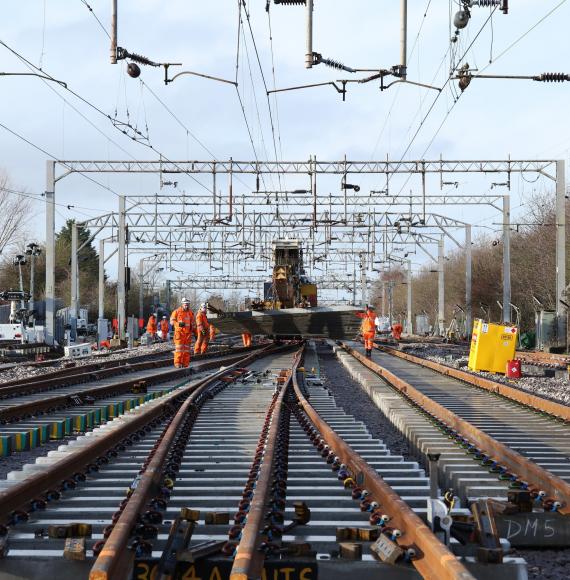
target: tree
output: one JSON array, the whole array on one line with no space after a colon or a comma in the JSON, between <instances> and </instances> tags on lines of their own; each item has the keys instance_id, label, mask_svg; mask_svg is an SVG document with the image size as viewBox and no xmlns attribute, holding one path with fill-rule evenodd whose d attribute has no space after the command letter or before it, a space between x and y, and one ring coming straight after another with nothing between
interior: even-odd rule
<instances>
[{"instance_id":1,"label":"tree","mask_svg":"<svg viewBox=\"0 0 570 580\"><path fill-rule=\"evenodd\" d=\"M556 306L555 285L555 250L556 224L554 202L554 194L540 193L525 199L525 211L518 220L519 224L511 228L511 257L512 303L520 309L521 315L520 323L522 331L534 329L535 311L540 308L555 310ZM502 320L502 258L503 252L502 241L483 234L473 241L472 252L472 302L474 318L490 316L491 321L496 322ZM463 250L456 250L446 255L445 270L445 315L447 321L451 320L454 308L458 305L465 308L465 256ZM427 313L432 323L437 319L437 275L434 271L436 266L432 263L423 267L414 277L412 282L413 314ZM394 290L395 313L406 309L406 286L396 286ZM570 252L566 257L566 268L570 273ZM375 294L380 295L381 287L378 283ZM570 222L570 212L567 208L566 220Z\"/></svg>"},{"instance_id":2,"label":"tree","mask_svg":"<svg viewBox=\"0 0 570 580\"><path fill-rule=\"evenodd\" d=\"M0 171L0 254L15 248L18 244L22 242L25 234L23 226L25 220L31 213L32 203L30 198L25 196L25 192L20 192L13 189L6 173Z\"/></svg>"}]
</instances>

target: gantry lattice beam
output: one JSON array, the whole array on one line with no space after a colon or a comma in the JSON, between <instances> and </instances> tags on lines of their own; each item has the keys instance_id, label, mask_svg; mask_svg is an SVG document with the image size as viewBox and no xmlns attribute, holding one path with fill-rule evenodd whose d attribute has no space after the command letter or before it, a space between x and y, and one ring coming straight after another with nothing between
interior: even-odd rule
<instances>
[{"instance_id":1,"label":"gantry lattice beam","mask_svg":"<svg viewBox=\"0 0 570 580\"><path fill-rule=\"evenodd\" d=\"M371 161L319 161L314 158L306 161L239 161L235 160L219 161L92 161L71 160L57 161L66 170L55 179L59 180L72 173L130 173L195 174L280 174L284 175L299 174L395 174L410 174L485 173L539 173L555 179L548 171L555 170L555 160L459 160Z\"/></svg>"}]
</instances>

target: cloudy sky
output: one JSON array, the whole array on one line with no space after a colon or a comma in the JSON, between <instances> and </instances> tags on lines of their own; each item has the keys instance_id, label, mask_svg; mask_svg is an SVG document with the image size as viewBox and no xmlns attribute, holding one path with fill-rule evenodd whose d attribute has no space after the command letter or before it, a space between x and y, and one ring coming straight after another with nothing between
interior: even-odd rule
<instances>
[{"instance_id":1,"label":"cloudy sky","mask_svg":"<svg viewBox=\"0 0 570 580\"><path fill-rule=\"evenodd\" d=\"M456 81L448 82L450 59L465 55L461 63L489 74L533 75L545 72L570 72L567 26L570 19L570 2L555 0L512 0L509 15L496 11L490 20L490 8L473 8L471 23L451 45L449 15L457 10L457 0L409 0L409 80L446 87L432 107L437 92L402 84L381 93L377 82L350 86L346 103L330 86L283 93L272 103L278 158L301 161L313 153L320 159L335 160L345 156L357 160L415 158L491 159L500 158L570 158L569 83L555 84L508 80L478 80L457 100ZM233 159L275 158L267 101L247 23L242 37L239 84L252 139L251 143L234 87L186 75L165 87L161 69L144 67L139 81L125 75L125 63L109 64L110 1L106 0L4 0L0 4L1 27L0 72L30 72L28 66L10 48L49 75L67 84L75 95L55 83L32 77L0 77L0 169L8 174L13 188L39 195L45 188L45 154L15 136L8 128L58 159L156 159L159 152L169 159ZM119 45L160 62L181 62L181 68L230 79L235 78L238 12L236 0L199 1L195 0L119 0ZM389 68L399 62L399 3L395 0L316 0L314 50L354 68ZM304 69L304 7L271 5L275 86L281 88L356 76L321 66ZM66 218L94 216L117 208L117 196L74 175L57 185L58 227ZM264 0L247 3L255 40L268 87L274 87L268 17ZM159 177L102 177L100 181L118 193L156 193ZM513 207L520 207L529 191L551 188L550 183L513 182ZM44 238L43 206L40 199L27 224L33 238ZM460 193L481 193L490 187L490 180L460 179ZM492 213L457 210L456 216L489 225L497 221ZM107 116L127 121L143 135L138 143L122 133Z\"/></svg>"}]
</instances>

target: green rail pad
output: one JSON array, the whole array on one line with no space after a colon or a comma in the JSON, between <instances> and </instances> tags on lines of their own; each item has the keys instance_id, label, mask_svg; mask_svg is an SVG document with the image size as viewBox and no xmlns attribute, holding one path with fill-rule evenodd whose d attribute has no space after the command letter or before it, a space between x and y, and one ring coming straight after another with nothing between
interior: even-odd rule
<instances>
[{"instance_id":1,"label":"green rail pad","mask_svg":"<svg viewBox=\"0 0 570 580\"><path fill-rule=\"evenodd\" d=\"M107 407L108 411L108 415L107 416L108 420L111 420L117 417L119 413L119 407L118 403L114 402L115 403L110 403Z\"/></svg>"},{"instance_id":2,"label":"green rail pad","mask_svg":"<svg viewBox=\"0 0 570 580\"><path fill-rule=\"evenodd\" d=\"M118 401L117 404L117 416L124 414L125 410L125 406L124 401Z\"/></svg>"},{"instance_id":3,"label":"green rail pad","mask_svg":"<svg viewBox=\"0 0 570 580\"><path fill-rule=\"evenodd\" d=\"M107 422L109 418L109 405L106 406L102 407L101 406L98 410L100 411L100 424L103 423Z\"/></svg>"},{"instance_id":4,"label":"green rail pad","mask_svg":"<svg viewBox=\"0 0 570 580\"><path fill-rule=\"evenodd\" d=\"M24 422L18 423L18 427L25 428L38 429L39 433L39 443L42 444L49 441L50 433L50 424L48 423L36 421L26 421Z\"/></svg>"},{"instance_id":5,"label":"green rail pad","mask_svg":"<svg viewBox=\"0 0 570 580\"><path fill-rule=\"evenodd\" d=\"M0 431L0 437L7 436L11 438L12 446L12 451L28 451L30 448L30 433L27 431L15 432L9 433L11 432Z\"/></svg>"},{"instance_id":6,"label":"green rail pad","mask_svg":"<svg viewBox=\"0 0 570 580\"><path fill-rule=\"evenodd\" d=\"M50 439L62 439L68 434L66 430L66 419L59 420L53 421L50 423Z\"/></svg>"},{"instance_id":7,"label":"green rail pad","mask_svg":"<svg viewBox=\"0 0 570 580\"><path fill-rule=\"evenodd\" d=\"M72 415L71 420L72 420L73 430L80 432L85 432L88 428L88 414L78 414L76 415Z\"/></svg>"},{"instance_id":8,"label":"green rail pad","mask_svg":"<svg viewBox=\"0 0 570 580\"><path fill-rule=\"evenodd\" d=\"M15 451L19 451L33 449L37 447L41 444L40 437L40 430L34 426L25 426L20 424L17 426L5 425L0 428L1 432L5 435L9 435L13 437L17 437L23 433L26 434L25 440L20 441L22 442L13 441L12 450ZM21 449L17 448L22 445L25 447Z\"/></svg>"},{"instance_id":9,"label":"green rail pad","mask_svg":"<svg viewBox=\"0 0 570 580\"><path fill-rule=\"evenodd\" d=\"M3 436L0 436L0 456L5 457L11 455L12 451L12 441L10 437L5 435L1 435Z\"/></svg>"},{"instance_id":10,"label":"green rail pad","mask_svg":"<svg viewBox=\"0 0 570 580\"><path fill-rule=\"evenodd\" d=\"M102 409L100 408L96 408L92 410L93 418L93 425L100 425L102 420Z\"/></svg>"}]
</instances>

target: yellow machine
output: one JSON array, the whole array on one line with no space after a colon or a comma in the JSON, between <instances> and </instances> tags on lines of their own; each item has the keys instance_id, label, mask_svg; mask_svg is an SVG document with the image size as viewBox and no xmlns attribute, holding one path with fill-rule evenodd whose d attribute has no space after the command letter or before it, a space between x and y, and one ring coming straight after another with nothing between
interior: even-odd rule
<instances>
[{"instance_id":1,"label":"yellow machine","mask_svg":"<svg viewBox=\"0 0 570 580\"><path fill-rule=\"evenodd\" d=\"M507 362L514 359L515 355L518 329L514 326L507 326L503 324L498 324L488 323L478 318L474 323L468 364L468 368L473 371L486 371L497 373L505 374L506 370Z\"/></svg>"},{"instance_id":2,"label":"yellow machine","mask_svg":"<svg viewBox=\"0 0 570 580\"><path fill-rule=\"evenodd\" d=\"M308 279L303 268L303 254L300 241L295 239L280 239L273 242L273 256L274 264L271 282L266 282L264 286L264 299L263 308L268 309L285 309L299 307L317 307L317 286Z\"/></svg>"}]
</instances>

